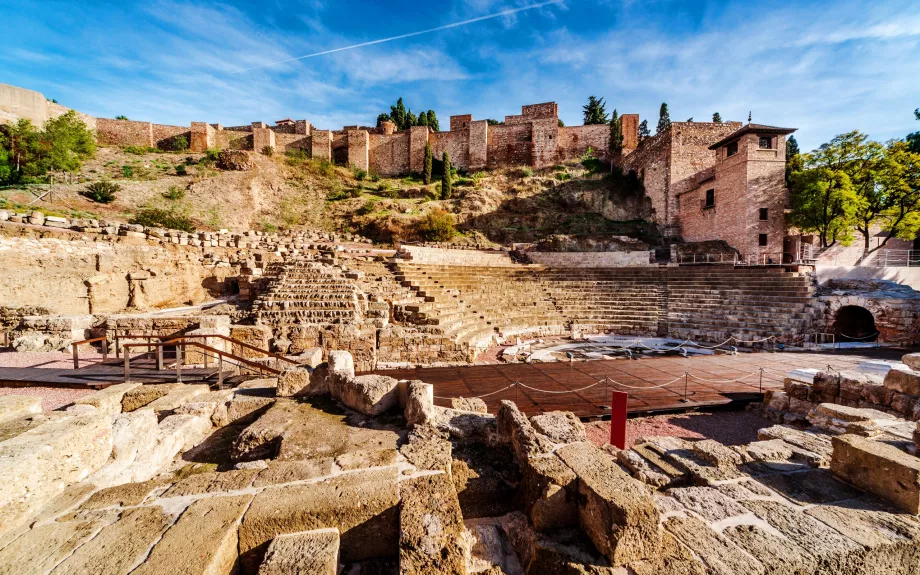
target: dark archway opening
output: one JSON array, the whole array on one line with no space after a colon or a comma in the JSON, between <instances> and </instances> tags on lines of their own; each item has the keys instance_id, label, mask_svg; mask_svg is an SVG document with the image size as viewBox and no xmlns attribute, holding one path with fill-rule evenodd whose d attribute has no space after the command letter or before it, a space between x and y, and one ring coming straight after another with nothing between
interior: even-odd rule
<instances>
[{"instance_id":1,"label":"dark archway opening","mask_svg":"<svg viewBox=\"0 0 920 575\"><path fill-rule=\"evenodd\" d=\"M833 327L836 341L841 342L872 342L878 340L878 333L873 315L867 309L860 306L844 306L837 311Z\"/></svg>"}]
</instances>

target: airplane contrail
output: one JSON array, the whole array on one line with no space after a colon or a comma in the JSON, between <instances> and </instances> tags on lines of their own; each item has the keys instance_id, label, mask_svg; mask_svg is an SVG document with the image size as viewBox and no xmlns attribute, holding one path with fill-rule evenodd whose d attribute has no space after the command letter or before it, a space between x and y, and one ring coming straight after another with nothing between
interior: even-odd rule
<instances>
[{"instance_id":1,"label":"airplane contrail","mask_svg":"<svg viewBox=\"0 0 920 575\"><path fill-rule=\"evenodd\" d=\"M402 39L435 32L509 15L520 12L560 3L565 0L552 0L506 10L492 14L478 17L433 28L390 37L332 49L287 59L268 63L239 70L235 73L241 73L294 61L326 55L334 53Z\"/></svg>"}]
</instances>

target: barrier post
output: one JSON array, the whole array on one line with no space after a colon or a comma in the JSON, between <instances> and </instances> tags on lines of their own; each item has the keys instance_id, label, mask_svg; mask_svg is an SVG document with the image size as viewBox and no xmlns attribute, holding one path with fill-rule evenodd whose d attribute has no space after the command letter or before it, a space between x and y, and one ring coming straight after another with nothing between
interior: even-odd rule
<instances>
[{"instance_id":1,"label":"barrier post","mask_svg":"<svg viewBox=\"0 0 920 575\"><path fill-rule=\"evenodd\" d=\"M688 394L688 379L689 375L688 372L685 372L685 389L684 398L680 401L684 403L689 403Z\"/></svg>"},{"instance_id":2,"label":"barrier post","mask_svg":"<svg viewBox=\"0 0 920 575\"><path fill-rule=\"evenodd\" d=\"M611 420L610 443L619 449L626 449L626 421L628 401L628 394L625 392L613 391L611 397Z\"/></svg>"},{"instance_id":3,"label":"barrier post","mask_svg":"<svg viewBox=\"0 0 920 575\"><path fill-rule=\"evenodd\" d=\"M76 343L75 343L73 344L72 345L72 349L73 363L74 369L79 369L79 362L78 347Z\"/></svg>"},{"instance_id":4,"label":"barrier post","mask_svg":"<svg viewBox=\"0 0 920 575\"><path fill-rule=\"evenodd\" d=\"M763 376L764 368L760 367L762 368L759 368L760 373L759 380L759 391L762 395L763 391Z\"/></svg>"}]
</instances>

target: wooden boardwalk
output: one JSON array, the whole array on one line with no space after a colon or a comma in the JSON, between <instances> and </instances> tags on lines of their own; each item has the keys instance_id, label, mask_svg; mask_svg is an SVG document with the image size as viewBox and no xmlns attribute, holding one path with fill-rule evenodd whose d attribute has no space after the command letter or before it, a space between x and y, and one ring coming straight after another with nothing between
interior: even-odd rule
<instances>
[{"instance_id":1,"label":"wooden boardwalk","mask_svg":"<svg viewBox=\"0 0 920 575\"><path fill-rule=\"evenodd\" d=\"M0 367L0 386L11 387L25 387L34 386L99 389L124 382L124 360L111 359L103 363L99 361L78 369L68 368ZM177 381L176 369L156 370L154 360L138 357L131 360L130 378L132 382L147 383L169 383ZM216 368L183 368L182 373L182 380L188 382L198 382L211 377L216 380Z\"/></svg>"},{"instance_id":2,"label":"wooden boardwalk","mask_svg":"<svg viewBox=\"0 0 920 575\"><path fill-rule=\"evenodd\" d=\"M852 369L867 359L898 360L902 352L883 350L827 353L742 353L734 356L724 355L687 357L673 356L638 359L599 360L568 363L503 364L471 366L383 370L373 372L403 379L418 379L434 385L436 404L449 407L451 397L483 397L491 413L496 413L501 399L512 399L528 415L555 410L571 411L582 418L597 418L609 415L610 391L624 391L629 394L628 411L635 414L731 405L762 400L761 389L782 389L785 373L796 368L817 368Z\"/></svg>"}]
</instances>

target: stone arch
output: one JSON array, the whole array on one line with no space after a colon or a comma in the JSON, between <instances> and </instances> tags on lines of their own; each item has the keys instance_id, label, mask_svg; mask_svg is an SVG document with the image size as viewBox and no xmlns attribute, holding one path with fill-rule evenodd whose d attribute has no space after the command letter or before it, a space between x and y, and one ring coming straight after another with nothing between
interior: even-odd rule
<instances>
[{"instance_id":1,"label":"stone arch","mask_svg":"<svg viewBox=\"0 0 920 575\"><path fill-rule=\"evenodd\" d=\"M835 314L832 328L837 342L849 342L853 341L864 342L869 342L878 340L879 331L876 326L875 318L871 311L860 305L845 305L838 308Z\"/></svg>"}]
</instances>

